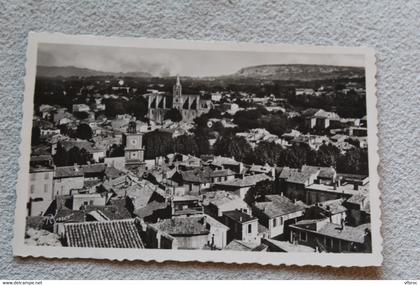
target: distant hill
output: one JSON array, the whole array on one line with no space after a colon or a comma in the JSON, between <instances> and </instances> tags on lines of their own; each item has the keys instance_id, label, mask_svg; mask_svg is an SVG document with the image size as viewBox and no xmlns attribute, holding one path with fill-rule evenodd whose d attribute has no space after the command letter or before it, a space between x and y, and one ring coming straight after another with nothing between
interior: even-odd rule
<instances>
[{"instance_id":1,"label":"distant hill","mask_svg":"<svg viewBox=\"0 0 420 285\"><path fill-rule=\"evenodd\" d=\"M94 70L86 68L80 68L72 66L37 66L37 76L46 77L65 77L78 76L82 77L99 76L104 76L127 77L151 77L152 75L146 72L129 72L125 73L121 72L107 72Z\"/></svg>"},{"instance_id":2,"label":"distant hill","mask_svg":"<svg viewBox=\"0 0 420 285\"><path fill-rule=\"evenodd\" d=\"M228 77L239 78L248 78L272 80L296 80L303 81L322 80L326 80L346 77L347 78L363 78L365 74L364 68L360 67L328 66L330 65L315 65L293 64L280 64L278 65L262 65L243 68Z\"/></svg>"}]
</instances>

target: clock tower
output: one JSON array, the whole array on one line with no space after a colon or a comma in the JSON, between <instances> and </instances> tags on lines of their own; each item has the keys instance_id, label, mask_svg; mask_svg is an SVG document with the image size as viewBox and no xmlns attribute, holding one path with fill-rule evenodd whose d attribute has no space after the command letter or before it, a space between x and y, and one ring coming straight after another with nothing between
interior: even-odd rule
<instances>
[{"instance_id":1,"label":"clock tower","mask_svg":"<svg viewBox=\"0 0 420 285\"><path fill-rule=\"evenodd\" d=\"M142 133L137 132L136 127L136 122L132 121L128 124L127 132L123 134L123 138L122 142L124 146L125 158L126 168L132 170L137 168L143 164L144 160L144 149L142 143Z\"/></svg>"}]
</instances>

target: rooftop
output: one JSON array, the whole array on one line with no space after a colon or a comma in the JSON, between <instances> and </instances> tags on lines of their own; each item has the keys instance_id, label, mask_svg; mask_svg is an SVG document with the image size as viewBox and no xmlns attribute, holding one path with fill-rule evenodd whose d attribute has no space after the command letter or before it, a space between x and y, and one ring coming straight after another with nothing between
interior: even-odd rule
<instances>
[{"instance_id":1,"label":"rooftop","mask_svg":"<svg viewBox=\"0 0 420 285\"><path fill-rule=\"evenodd\" d=\"M120 220L101 222L68 223L64 225L65 231L65 236L69 247L113 248L144 248L135 219L128 219L126 220Z\"/></svg>"},{"instance_id":2,"label":"rooftop","mask_svg":"<svg viewBox=\"0 0 420 285\"><path fill-rule=\"evenodd\" d=\"M360 243L364 243L365 233L365 228L361 227L355 227L345 226L344 228L340 225L333 223L327 222L317 231L316 231L309 227L311 223L320 222L318 221L310 221L304 220L299 222L294 225L289 225L293 228L304 229L305 231L317 233L317 234L347 241Z\"/></svg>"},{"instance_id":3,"label":"rooftop","mask_svg":"<svg viewBox=\"0 0 420 285\"><path fill-rule=\"evenodd\" d=\"M160 230L169 234L170 235L179 235L183 236L190 235L204 235L209 233L209 229L207 227L207 219L203 216L193 216L189 217L174 217L170 219L165 219L158 222L152 225Z\"/></svg>"},{"instance_id":4,"label":"rooftop","mask_svg":"<svg viewBox=\"0 0 420 285\"><path fill-rule=\"evenodd\" d=\"M245 213L238 210L232 210L234 211L229 211L223 212L223 215L228 217L233 220L240 223L248 223L246 222L257 220L257 218L255 217L253 217Z\"/></svg>"},{"instance_id":5,"label":"rooftop","mask_svg":"<svg viewBox=\"0 0 420 285\"><path fill-rule=\"evenodd\" d=\"M63 166L61 167L56 167L55 171L54 178L58 178L75 177L79 177L84 176L84 174L83 169L78 166Z\"/></svg>"},{"instance_id":6,"label":"rooftop","mask_svg":"<svg viewBox=\"0 0 420 285\"><path fill-rule=\"evenodd\" d=\"M265 197L266 201L262 202L256 202L254 206L262 211L270 218L281 216L300 211L303 211L305 208L299 205L297 205L292 202L286 197L278 195L266 195Z\"/></svg>"},{"instance_id":7,"label":"rooftop","mask_svg":"<svg viewBox=\"0 0 420 285\"><path fill-rule=\"evenodd\" d=\"M243 251L250 251L257 246L258 246L257 244L242 242L244 241L233 239L224 249L224 250Z\"/></svg>"},{"instance_id":8,"label":"rooftop","mask_svg":"<svg viewBox=\"0 0 420 285\"><path fill-rule=\"evenodd\" d=\"M245 176L242 178L237 178L232 180L216 183L218 185L228 186L239 187L245 187L252 186L261 181L268 180L272 179L271 178L265 174L257 174L253 175Z\"/></svg>"}]
</instances>

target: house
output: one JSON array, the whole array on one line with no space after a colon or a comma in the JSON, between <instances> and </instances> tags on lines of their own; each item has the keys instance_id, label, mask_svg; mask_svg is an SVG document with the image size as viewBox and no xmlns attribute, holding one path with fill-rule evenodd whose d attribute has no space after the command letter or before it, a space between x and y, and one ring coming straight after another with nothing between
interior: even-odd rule
<instances>
[{"instance_id":1,"label":"house","mask_svg":"<svg viewBox=\"0 0 420 285\"><path fill-rule=\"evenodd\" d=\"M266 251L271 252L306 252L310 253L309 252L313 253L315 250L311 247L298 244L294 244L289 242L290 241L283 241L272 239L267 238L261 240L261 244L268 246Z\"/></svg>"},{"instance_id":2,"label":"house","mask_svg":"<svg viewBox=\"0 0 420 285\"><path fill-rule=\"evenodd\" d=\"M176 239L178 247L178 249L203 249L208 243L210 231L210 226L207 222L206 216L192 216L188 217L173 217L170 219L166 219L162 220L150 225L152 226L160 231L169 235Z\"/></svg>"},{"instance_id":3,"label":"house","mask_svg":"<svg viewBox=\"0 0 420 285\"><path fill-rule=\"evenodd\" d=\"M348 183L342 183L333 167L303 166L299 169L284 167L280 173L279 178L279 192L283 192L285 196L292 200L299 200L309 205L321 202L343 198L348 198L356 192L353 189L353 185Z\"/></svg>"},{"instance_id":4,"label":"house","mask_svg":"<svg viewBox=\"0 0 420 285\"><path fill-rule=\"evenodd\" d=\"M244 167L243 163L237 161L233 158L228 157L216 156L209 160L210 166L214 169L229 169L236 173L242 173L244 169Z\"/></svg>"},{"instance_id":5,"label":"house","mask_svg":"<svg viewBox=\"0 0 420 285\"><path fill-rule=\"evenodd\" d=\"M84 179L87 180L103 180L105 176L105 172L107 167L106 164L102 163L94 163L96 164L92 164L80 165L80 167L83 171Z\"/></svg>"},{"instance_id":6,"label":"house","mask_svg":"<svg viewBox=\"0 0 420 285\"><path fill-rule=\"evenodd\" d=\"M209 176L208 172L203 171L202 169L197 168L192 170L182 171L180 172L181 178L181 180L177 179L177 175L172 175L172 180L178 182L180 186L184 186L187 190L188 193L196 194L200 194L202 190L210 188L211 184L211 180Z\"/></svg>"},{"instance_id":7,"label":"house","mask_svg":"<svg viewBox=\"0 0 420 285\"><path fill-rule=\"evenodd\" d=\"M202 205L203 203L205 213L217 219L219 219L223 216L223 212L237 210L241 211L250 215L252 214L248 204L243 201L239 196L227 191L209 191L202 195L203 199Z\"/></svg>"},{"instance_id":8,"label":"house","mask_svg":"<svg viewBox=\"0 0 420 285\"><path fill-rule=\"evenodd\" d=\"M367 132L367 127L350 127L348 131L348 135L350 136L361 137L366 137L368 135Z\"/></svg>"},{"instance_id":9,"label":"house","mask_svg":"<svg viewBox=\"0 0 420 285\"><path fill-rule=\"evenodd\" d=\"M72 189L82 189L84 186L84 177L83 168L77 165L72 166L68 166L56 167L54 171L54 175L53 182L55 195L69 195Z\"/></svg>"},{"instance_id":10,"label":"house","mask_svg":"<svg viewBox=\"0 0 420 285\"><path fill-rule=\"evenodd\" d=\"M121 157L105 157L104 159L104 163L109 167L113 167L117 169L122 171L126 171L125 166L125 157L123 156Z\"/></svg>"},{"instance_id":11,"label":"house","mask_svg":"<svg viewBox=\"0 0 420 285\"><path fill-rule=\"evenodd\" d=\"M333 223L329 222L329 219L322 219L320 220L302 220L293 225L290 225L290 239L291 243L309 246L320 252L336 252L340 253L347 252L371 252L371 247L370 224L365 224L358 227L353 227Z\"/></svg>"},{"instance_id":12,"label":"house","mask_svg":"<svg viewBox=\"0 0 420 285\"><path fill-rule=\"evenodd\" d=\"M201 167L201 163L202 163L200 158L190 155L189 154L186 158L181 161L177 163L181 170L182 169L189 169L194 168Z\"/></svg>"},{"instance_id":13,"label":"house","mask_svg":"<svg viewBox=\"0 0 420 285\"><path fill-rule=\"evenodd\" d=\"M90 110L89 106L85 104L73 104L72 107L72 112L89 112Z\"/></svg>"},{"instance_id":14,"label":"house","mask_svg":"<svg viewBox=\"0 0 420 285\"><path fill-rule=\"evenodd\" d=\"M334 200L331 200L318 203L309 207L305 212L304 219L319 219L328 218L331 223L341 224L341 222L346 220L347 214L347 208L343 206L343 199L338 199Z\"/></svg>"},{"instance_id":15,"label":"house","mask_svg":"<svg viewBox=\"0 0 420 285\"><path fill-rule=\"evenodd\" d=\"M266 180L272 180L272 178L264 174L254 174L256 175L243 176L243 178L236 178L232 180L221 182L215 183L214 186L215 189L228 191L232 192L237 195L243 199L244 199L247 192L250 188L258 183L258 182Z\"/></svg>"},{"instance_id":16,"label":"house","mask_svg":"<svg viewBox=\"0 0 420 285\"><path fill-rule=\"evenodd\" d=\"M40 135L43 137L54 135L60 134L60 129L52 128L44 128L40 129Z\"/></svg>"},{"instance_id":17,"label":"house","mask_svg":"<svg viewBox=\"0 0 420 285\"><path fill-rule=\"evenodd\" d=\"M328 112L322 109L309 108L302 112L302 115L305 119L305 126L310 129L316 128L319 129L326 129L330 127L336 127L340 125L340 118L336 113L332 112Z\"/></svg>"},{"instance_id":18,"label":"house","mask_svg":"<svg viewBox=\"0 0 420 285\"><path fill-rule=\"evenodd\" d=\"M235 239L250 243L259 244L260 240L258 234L258 219L238 210L229 211L223 212L222 222L230 228L228 235L228 242L229 242Z\"/></svg>"},{"instance_id":19,"label":"house","mask_svg":"<svg viewBox=\"0 0 420 285\"><path fill-rule=\"evenodd\" d=\"M140 233L139 222L135 219L127 219L125 220L118 220L99 222L63 223L59 233L64 240L65 246L71 247L88 248L145 248Z\"/></svg>"},{"instance_id":20,"label":"house","mask_svg":"<svg viewBox=\"0 0 420 285\"><path fill-rule=\"evenodd\" d=\"M287 226L294 223L303 216L305 208L298 204L293 203L286 197L279 195L266 195L261 202L255 202L253 206L253 211L254 215L258 218L259 222L269 230L269 238L277 237L284 234Z\"/></svg>"},{"instance_id":21,"label":"house","mask_svg":"<svg viewBox=\"0 0 420 285\"><path fill-rule=\"evenodd\" d=\"M228 227L222 223L212 217L208 215L203 215L206 217L206 221L209 226L208 244L211 249L223 249L227 244L227 232L229 231L229 227Z\"/></svg>"},{"instance_id":22,"label":"house","mask_svg":"<svg viewBox=\"0 0 420 285\"><path fill-rule=\"evenodd\" d=\"M29 193L28 212L28 216L40 216L44 214L55 197L54 194L53 183L54 169L49 166L39 165L41 164L35 165L33 163L29 170Z\"/></svg>"},{"instance_id":23,"label":"house","mask_svg":"<svg viewBox=\"0 0 420 285\"><path fill-rule=\"evenodd\" d=\"M258 165L252 164L252 166L248 170L250 174L266 174L267 176L271 176L274 180L275 176L275 167L272 167L266 163L265 165Z\"/></svg>"},{"instance_id":24,"label":"house","mask_svg":"<svg viewBox=\"0 0 420 285\"><path fill-rule=\"evenodd\" d=\"M94 193L92 194L88 193L86 194L75 194L71 197L73 197L73 210L80 210L85 208L88 206L105 206L107 199L106 195L103 195L99 193Z\"/></svg>"},{"instance_id":25,"label":"house","mask_svg":"<svg viewBox=\"0 0 420 285\"><path fill-rule=\"evenodd\" d=\"M172 216L186 216L202 214L204 213L203 208L199 200L199 196L184 195L186 196L176 196L172 197L171 202L171 210Z\"/></svg>"},{"instance_id":26,"label":"house","mask_svg":"<svg viewBox=\"0 0 420 285\"><path fill-rule=\"evenodd\" d=\"M352 226L358 226L362 224L366 223L370 221L370 205L369 192L365 190L361 190L360 193L355 194L348 199L343 203L348 210L347 223Z\"/></svg>"}]
</instances>

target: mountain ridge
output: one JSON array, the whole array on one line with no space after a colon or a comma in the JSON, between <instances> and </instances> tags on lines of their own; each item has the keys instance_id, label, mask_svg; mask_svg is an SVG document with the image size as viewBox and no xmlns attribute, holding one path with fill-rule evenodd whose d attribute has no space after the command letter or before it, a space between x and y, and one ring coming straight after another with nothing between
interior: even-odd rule
<instances>
[{"instance_id":1,"label":"mountain ridge","mask_svg":"<svg viewBox=\"0 0 420 285\"><path fill-rule=\"evenodd\" d=\"M37 66L37 76L46 77L67 77L78 76L82 77L97 76L104 76L127 77L153 77L150 73L140 71L130 72L114 72L100 71L92 69L86 68L81 68L73 66Z\"/></svg>"}]
</instances>

